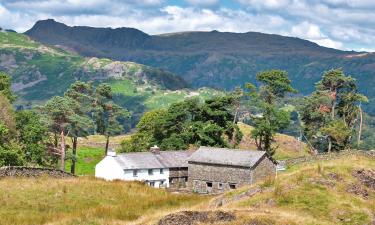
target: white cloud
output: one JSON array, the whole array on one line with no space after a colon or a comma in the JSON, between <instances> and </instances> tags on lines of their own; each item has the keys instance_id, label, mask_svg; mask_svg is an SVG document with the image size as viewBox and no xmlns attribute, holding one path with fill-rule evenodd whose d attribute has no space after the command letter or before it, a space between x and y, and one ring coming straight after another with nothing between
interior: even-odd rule
<instances>
[{"instance_id":1,"label":"white cloud","mask_svg":"<svg viewBox=\"0 0 375 225\"><path fill-rule=\"evenodd\" d=\"M183 0L189 5L176 1L174 5L170 5L170 1L164 0L0 0L0 26L17 30L22 32L30 28L37 20L51 18L69 25L84 25L102 27L134 27L151 34L192 30L214 30L236 32L258 31L268 33L273 33L307 39L328 47L332 47L344 49L360 48L371 49L375 40L375 19L375 4L375 0L231 0L239 3L241 7L230 7L219 3L228 3L230 0Z\"/></svg>"},{"instance_id":2,"label":"white cloud","mask_svg":"<svg viewBox=\"0 0 375 225\"><path fill-rule=\"evenodd\" d=\"M210 6L215 5L220 1L218 0L185 0L188 4L196 6Z\"/></svg>"}]
</instances>

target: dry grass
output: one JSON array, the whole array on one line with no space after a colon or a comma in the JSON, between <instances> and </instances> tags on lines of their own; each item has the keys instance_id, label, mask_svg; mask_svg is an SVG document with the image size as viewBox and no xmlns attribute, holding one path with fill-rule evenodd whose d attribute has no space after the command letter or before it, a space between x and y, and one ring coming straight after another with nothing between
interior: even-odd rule
<instances>
[{"instance_id":1,"label":"dry grass","mask_svg":"<svg viewBox=\"0 0 375 225\"><path fill-rule=\"evenodd\" d=\"M277 142L273 145L278 146L278 148L274 156L277 159L284 159L300 157L309 155L308 150L309 152L308 146L304 143L299 141L295 138L294 137L282 134L277 134L275 138ZM244 135L239 147L242 149L256 149L256 146L254 141L250 136L251 131L254 128L250 126L243 123L238 123L240 129L243 133Z\"/></svg>"},{"instance_id":2,"label":"dry grass","mask_svg":"<svg viewBox=\"0 0 375 225\"><path fill-rule=\"evenodd\" d=\"M176 210L185 208L189 208L198 204L207 199L207 197L194 195L174 194L169 193L164 190L158 190L144 185L140 183L116 181L114 182L107 182L93 178L61 179L42 178L38 179L19 179L10 178L0 180L0 224L101 224L126 224L137 220L146 215L157 215L161 212L165 213Z\"/></svg>"},{"instance_id":3,"label":"dry grass","mask_svg":"<svg viewBox=\"0 0 375 225\"><path fill-rule=\"evenodd\" d=\"M349 185L354 184L360 185L358 180L352 176L352 171L356 169L375 169L375 161L364 157L356 156L344 156L343 158L324 162L303 164L292 167L289 171L279 175L274 182L264 186L264 191L250 198L247 198L224 205L222 208L226 210L235 211L239 220L231 224L321 224L372 224L375 219L375 190L369 188L365 188L369 194L367 200L361 196L346 192ZM225 195L232 197L249 189L251 187L245 187ZM332 178L332 174L338 175L338 178Z\"/></svg>"}]
</instances>

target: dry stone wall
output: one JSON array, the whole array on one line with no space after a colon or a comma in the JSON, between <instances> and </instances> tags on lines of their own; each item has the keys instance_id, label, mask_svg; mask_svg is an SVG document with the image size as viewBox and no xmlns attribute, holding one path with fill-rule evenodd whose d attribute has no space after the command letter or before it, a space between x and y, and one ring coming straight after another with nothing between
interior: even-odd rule
<instances>
[{"instance_id":1,"label":"dry stone wall","mask_svg":"<svg viewBox=\"0 0 375 225\"><path fill-rule=\"evenodd\" d=\"M296 158L289 159L285 161L286 165L289 166L306 162L311 162L329 160L335 159L339 158L343 156L358 155L369 157L375 160L375 152L374 150L370 151L356 150L348 150L346 151L337 152L329 153L324 153L311 156Z\"/></svg>"},{"instance_id":2,"label":"dry stone wall","mask_svg":"<svg viewBox=\"0 0 375 225\"><path fill-rule=\"evenodd\" d=\"M75 177L75 175L59 170L49 168L45 168L25 167L19 167L11 166L9 167L1 167L0 170L0 180L1 178L10 177L39 177L46 176L56 178L68 178Z\"/></svg>"}]
</instances>

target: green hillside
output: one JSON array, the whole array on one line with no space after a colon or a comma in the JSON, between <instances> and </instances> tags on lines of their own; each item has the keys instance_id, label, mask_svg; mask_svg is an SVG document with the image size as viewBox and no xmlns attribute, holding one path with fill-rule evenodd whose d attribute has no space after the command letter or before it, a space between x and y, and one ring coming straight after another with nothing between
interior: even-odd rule
<instances>
[{"instance_id":1,"label":"green hillside","mask_svg":"<svg viewBox=\"0 0 375 225\"><path fill-rule=\"evenodd\" d=\"M220 92L209 89L194 90L188 89L188 84L181 78L172 73L140 64L129 62L114 61L102 58L87 58L63 49L44 45L34 41L25 35L12 32L0 32L0 71L4 71L8 73L12 76L12 88L18 96L17 105L27 106L31 104L34 105L43 102L55 95L61 95L68 88L70 84L77 80L86 81L91 81L95 83L106 82L112 86L115 94L115 101L119 104L126 107L134 113L132 124L136 122L139 115L146 110L167 106L174 102L180 101L189 96L197 96L208 97Z\"/></svg>"},{"instance_id":2,"label":"green hillside","mask_svg":"<svg viewBox=\"0 0 375 225\"><path fill-rule=\"evenodd\" d=\"M256 74L261 71L271 69L281 69L287 71L294 87L302 94L308 94L313 91L315 83L320 80L323 72L335 68L343 68L346 74L354 76L358 81L361 92L369 97L371 103L366 106L366 111L375 114L375 105L373 101L375 97L375 78L375 54L371 53L348 51L342 51L323 47L311 42L297 38L254 32L240 33L220 32L216 31L208 32L186 32L158 35L149 35L139 30L131 28L116 28L70 27L50 19L51 20L38 21L26 34L33 38L42 42L54 45L62 45L75 50L87 56L105 57L118 60L129 60L147 65L165 69L181 76L194 87L211 87L224 88L229 90L248 82L254 82Z\"/></svg>"}]
</instances>

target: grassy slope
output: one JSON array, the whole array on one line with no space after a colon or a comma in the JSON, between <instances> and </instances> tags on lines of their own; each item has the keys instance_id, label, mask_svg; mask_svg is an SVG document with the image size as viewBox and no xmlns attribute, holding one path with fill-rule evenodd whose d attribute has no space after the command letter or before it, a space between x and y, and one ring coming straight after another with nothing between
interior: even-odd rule
<instances>
[{"instance_id":1,"label":"grassy slope","mask_svg":"<svg viewBox=\"0 0 375 225\"><path fill-rule=\"evenodd\" d=\"M138 183L128 182L107 182L91 178L83 178L60 180L43 177L38 179L0 179L0 224L143 224L154 224L162 217L172 212L189 209L194 210L215 210L211 203L211 198L196 195L171 194L161 190L153 189ZM347 187L352 184L359 184L358 180L351 175L354 169L375 169L375 161L367 158L356 156L343 156L342 158L328 161L301 164L290 168L285 172L278 174L276 180L258 184L263 191L251 197L241 198L223 205L218 209L235 212L237 220L230 223L219 223L223 225L264 224L321 224L325 225L344 224L371 224L375 211L375 191L365 187L369 194L368 199L346 192ZM214 198L229 197L235 197L253 187L244 187ZM338 179L332 178L333 173L337 175Z\"/></svg>"},{"instance_id":2,"label":"grassy slope","mask_svg":"<svg viewBox=\"0 0 375 225\"><path fill-rule=\"evenodd\" d=\"M276 142L275 141L274 146L278 146L278 147L275 153L274 158L279 160L284 159L300 157L309 155L308 150L309 152L309 150L306 144L297 140L297 139L291 136L286 135L282 134L277 134L275 138ZM256 149L256 146L253 139L251 139L250 135L252 129L254 129L250 126L239 122L239 126L244 135L239 147L242 149Z\"/></svg>"},{"instance_id":3,"label":"grassy slope","mask_svg":"<svg viewBox=\"0 0 375 225\"><path fill-rule=\"evenodd\" d=\"M167 107L173 103L181 101L188 97L197 96L204 99L220 94L222 92L207 88L196 90L186 89L187 84L178 76L169 72L131 62L122 62L99 58L85 58L79 55L57 48L43 45L37 42L33 41L25 35L11 32L0 32L0 70L9 73L12 77L12 81L18 97L17 105L40 104L55 95L62 95L69 85L78 79L84 81L92 81L96 84L103 82L109 83L112 87L115 94L114 100L119 104L133 113L130 122L130 127L134 126L144 111L158 108Z\"/></svg>"},{"instance_id":4,"label":"grassy slope","mask_svg":"<svg viewBox=\"0 0 375 225\"><path fill-rule=\"evenodd\" d=\"M4 179L0 180L0 224L63 224L111 224L120 223L124 224L137 219L144 215L190 207L204 201L208 197L170 194L163 190L159 190L148 187L139 183L121 182L107 182L90 178L82 178L61 180L48 178L41 178L39 179Z\"/></svg>"},{"instance_id":5,"label":"grassy slope","mask_svg":"<svg viewBox=\"0 0 375 225\"><path fill-rule=\"evenodd\" d=\"M349 193L345 190L352 184L359 184L358 180L351 175L353 170L358 169L375 169L375 161L367 158L356 156L346 156L339 159L298 165L291 168L286 173L280 173L274 182L267 181L261 185L263 192L252 197L246 198L244 200L233 202L223 207L227 210L239 210L237 214L240 219L235 224L244 224L250 221L258 221L258 224L366 224L370 224L374 220L375 210L375 190L366 187L369 194L368 200L357 195ZM226 195L233 196L242 193L250 188L246 187ZM338 179L331 178L333 173L338 175Z\"/></svg>"}]
</instances>

